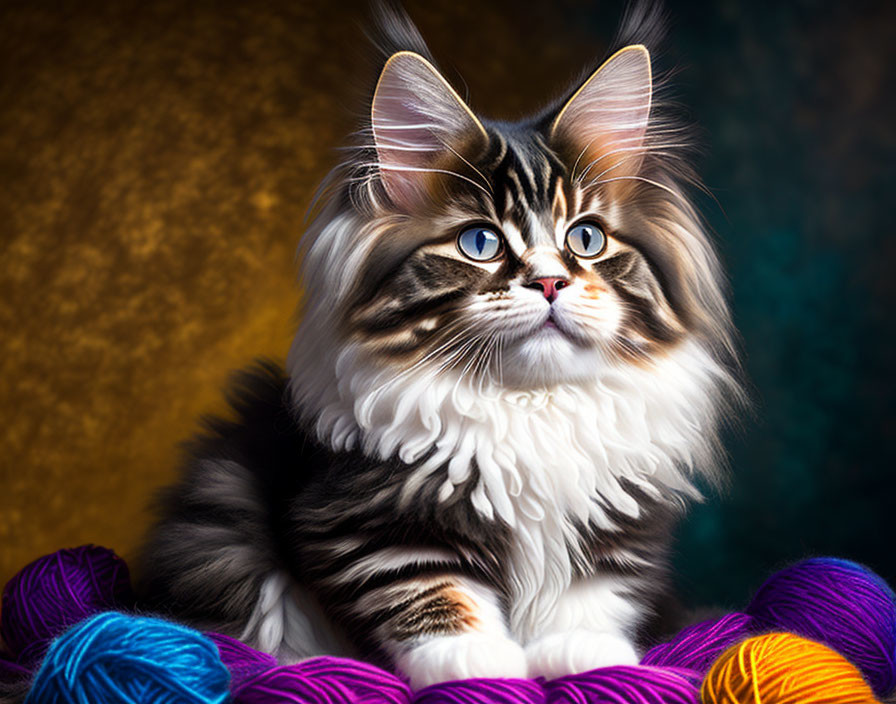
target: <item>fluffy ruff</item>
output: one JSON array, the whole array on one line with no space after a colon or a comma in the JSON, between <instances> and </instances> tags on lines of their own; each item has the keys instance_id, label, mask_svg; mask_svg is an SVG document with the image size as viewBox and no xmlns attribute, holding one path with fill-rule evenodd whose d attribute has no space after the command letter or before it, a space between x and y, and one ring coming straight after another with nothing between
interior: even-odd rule
<instances>
[{"instance_id":1,"label":"fluffy ruff","mask_svg":"<svg viewBox=\"0 0 896 704\"><path fill-rule=\"evenodd\" d=\"M409 374L364 364L358 350L348 347L331 364L325 359L313 367L292 364L293 391L319 385L331 390L323 404L310 408L310 394L299 392L297 402L313 423L318 440L340 452L355 449L385 460L395 455L413 468L402 485L402 500L411 501L426 479L437 473L441 478L438 499L445 502L478 471L478 479L470 494L470 505L486 520L504 522L518 537L512 568L513 595L509 626L517 638L526 641L555 618L560 596L570 586L576 555L567 548L578 545L577 526L592 524L609 532L620 530L607 510L637 519L642 510L629 488L636 487L652 498L680 504L700 496L693 483L700 468L714 467L715 391L725 372L698 346L680 348L651 367L625 368L608 366L589 383L562 385L550 389L524 390L508 389L473 378L431 374L425 370ZM638 556L620 552L615 559L638 566Z\"/></svg>"}]
</instances>

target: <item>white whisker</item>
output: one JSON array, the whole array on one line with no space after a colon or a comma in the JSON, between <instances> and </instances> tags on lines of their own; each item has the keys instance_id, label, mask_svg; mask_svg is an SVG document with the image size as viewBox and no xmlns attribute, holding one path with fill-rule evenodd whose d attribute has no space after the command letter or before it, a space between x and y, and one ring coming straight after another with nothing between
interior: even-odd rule
<instances>
[{"instance_id":1,"label":"white whisker","mask_svg":"<svg viewBox=\"0 0 896 704\"><path fill-rule=\"evenodd\" d=\"M475 181L465 176L449 170L406 166L395 165L380 163L379 168L383 170L390 171L428 173L434 173L454 176L467 182L479 189L487 195L491 196L490 192Z\"/></svg>"},{"instance_id":2,"label":"white whisker","mask_svg":"<svg viewBox=\"0 0 896 704\"><path fill-rule=\"evenodd\" d=\"M643 182L654 186L667 192L676 198L685 201L683 195L666 185L645 177L635 176L620 176L591 182L587 185L589 187L617 181L630 180Z\"/></svg>"}]
</instances>

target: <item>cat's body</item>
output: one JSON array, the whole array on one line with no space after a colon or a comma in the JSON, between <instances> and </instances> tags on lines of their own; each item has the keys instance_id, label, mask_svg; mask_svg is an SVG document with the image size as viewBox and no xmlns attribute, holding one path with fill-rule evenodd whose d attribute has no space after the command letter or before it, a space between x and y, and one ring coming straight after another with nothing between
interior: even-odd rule
<instances>
[{"instance_id":1,"label":"cat's body","mask_svg":"<svg viewBox=\"0 0 896 704\"><path fill-rule=\"evenodd\" d=\"M731 374L731 333L715 257L682 190L670 125L653 119L649 57L642 46L625 47L565 102L533 120L512 125L479 121L433 68L415 31L398 16L391 21L395 47L373 96L371 138L334 177L332 192L304 237L303 276L306 298L286 378L269 369L245 378L237 419L200 441L182 482L170 490L146 551L144 592L160 607L202 626L226 630L287 660L325 652L357 654L395 666L417 687L457 677L555 675L638 659L633 643L638 628L665 592L666 555L672 529L699 472L713 477L717 452L716 430L723 395L738 393Z\"/></svg>"}]
</instances>

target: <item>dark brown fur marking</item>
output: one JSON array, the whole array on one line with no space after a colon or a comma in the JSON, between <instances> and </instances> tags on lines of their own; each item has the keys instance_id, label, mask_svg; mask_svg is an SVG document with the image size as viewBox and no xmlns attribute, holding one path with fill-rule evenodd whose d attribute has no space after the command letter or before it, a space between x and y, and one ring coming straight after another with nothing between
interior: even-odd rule
<instances>
[{"instance_id":1,"label":"dark brown fur marking","mask_svg":"<svg viewBox=\"0 0 896 704\"><path fill-rule=\"evenodd\" d=\"M452 585L444 585L433 593L431 590L412 601L402 613L395 617L389 625L394 638L399 641L425 634L454 634L476 629L479 623L476 613L476 606L469 597Z\"/></svg>"}]
</instances>

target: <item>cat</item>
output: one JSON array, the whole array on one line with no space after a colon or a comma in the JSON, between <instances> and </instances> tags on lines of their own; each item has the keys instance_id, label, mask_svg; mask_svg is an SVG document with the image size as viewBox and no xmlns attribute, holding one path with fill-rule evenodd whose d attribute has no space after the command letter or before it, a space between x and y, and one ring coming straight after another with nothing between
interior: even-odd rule
<instances>
[{"instance_id":1,"label":"cat","mask_svg":"<svg viewBox=\"0 0 896 704\"><path fill-rule=\"evenodd\" d=\"M723 472L718 429L742 398L721 266L687 193L694 180L685 163L683 134L655 97L650 55L644 44L627 43L557 102L534 117L511 124L478 117L439 72L418 31L402 11L383 11L384 63L370 103L370 121L345 161L325 181L301 245L302 300L298 327L285 369L265 362L242 374L231 396L235 418L209 421L208 432L195 440L181 481L166 490L143 553L141 593L152 607L198 626L229 633L288 662L323 653L360 657L397 669L415 688L464 677L554 677L606 665L638 662L637 633L667 591L670 537L688 502L699 499L698 478L716 482Z\"/></svg>"}]
</instances>

